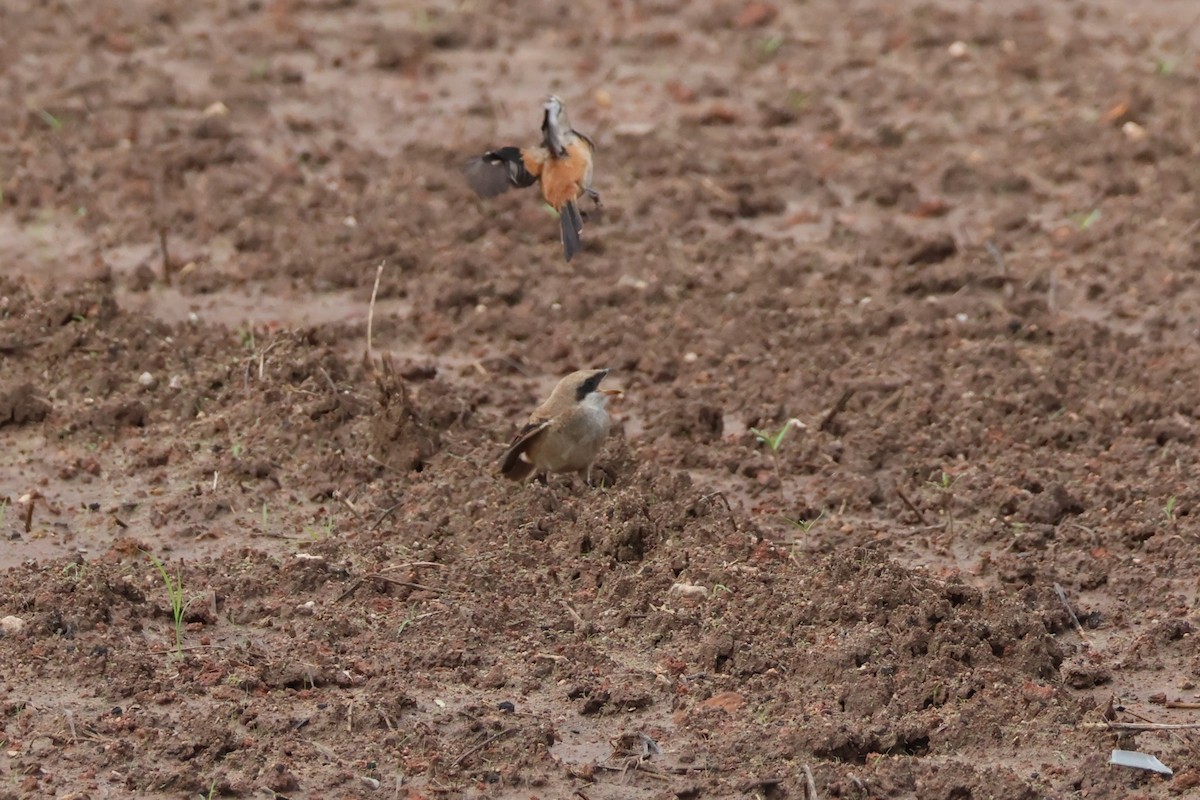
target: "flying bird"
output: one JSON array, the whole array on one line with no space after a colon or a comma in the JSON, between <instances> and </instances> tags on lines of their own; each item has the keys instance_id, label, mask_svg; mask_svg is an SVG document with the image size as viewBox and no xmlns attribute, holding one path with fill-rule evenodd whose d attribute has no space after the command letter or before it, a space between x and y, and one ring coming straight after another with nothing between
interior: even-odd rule
<instances>
[{"instance_id":1,"label":"flying bird","mask_svg":"<svg viewBox=\"0 0 1200 800\"><path fill-rule=\"evenodd\" d=\"M542 197L559 215L564 256L568 263L582 248L581 236L583 221L576 201L585 193L598 207L602 205L599 193L592 188L594 142L585 135L571 128L564 105L558 97L550 96L543 105L542 142L540 146L525 148L506 146L471 159L465 168L468 185L481 197L493 197L513 188L524 188L537 183Z\"/></svg>"}]
</instances>

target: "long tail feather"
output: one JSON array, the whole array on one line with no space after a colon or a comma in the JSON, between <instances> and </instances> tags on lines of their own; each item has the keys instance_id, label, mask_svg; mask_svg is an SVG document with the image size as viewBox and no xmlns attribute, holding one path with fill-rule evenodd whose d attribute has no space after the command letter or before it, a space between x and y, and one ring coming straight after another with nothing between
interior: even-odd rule
<instances>
[{"instance_id":1,"label":"long tail feather","mask_svg":"<svg viewBox=\"0 0 1200 800\"><path fill-rule=\"evenodd\" d=\"M582 250L581 232L582 228L582 218L575 202L571 201L565 204L560 214L560 227L565 259L568 263L575 254Z\"/></svg>"}]
</instances>

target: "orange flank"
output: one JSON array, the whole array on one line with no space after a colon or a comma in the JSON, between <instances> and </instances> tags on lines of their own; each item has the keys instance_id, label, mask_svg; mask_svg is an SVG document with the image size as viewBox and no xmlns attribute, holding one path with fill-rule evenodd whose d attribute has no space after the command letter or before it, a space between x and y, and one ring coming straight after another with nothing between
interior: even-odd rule
<instances>
[{"instance_id":1,"label":"orange flank","mask_svg":"<svg viewBox=\"0 0 1200 800\"><path fill-rule=\"evenodd\" d=\"M583 192L588 183L592 165L592 151L588 142L582 138L578 138L566 147L566 158L548 158L543 164L539 165L541 190L545 201L560 212L567 203L576 200ZM526 155L526 168L532 174L538 174L529 166L530 159Z\"/></svg>"}]
</instances>

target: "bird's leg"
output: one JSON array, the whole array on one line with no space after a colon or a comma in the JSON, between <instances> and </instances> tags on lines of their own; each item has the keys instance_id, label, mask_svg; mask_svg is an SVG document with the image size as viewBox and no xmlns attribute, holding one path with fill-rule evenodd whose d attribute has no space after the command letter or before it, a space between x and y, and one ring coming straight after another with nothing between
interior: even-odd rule
<instances>
[{"instance_id":1,"label":"bird's leg","mask_svg":"<svg viewBox=\"0 0 1200 800\"><path fill-rule=\"evenodd\" d=\"M548 478L546 472L540 472L535 475L535 480L543 486L548 486Z\"/></svg>"},{"instance_id":2,"label":"bird's leg","mask_svg":"<svg viewBox=\"0 0 1200 800\"><path fill-rule=\"evenodd\" d=\"M584 193L589 197L598 208L603 207L603 205L600 194L590 186L584 186L583 189Z\"/></svg>"}]
</instances>

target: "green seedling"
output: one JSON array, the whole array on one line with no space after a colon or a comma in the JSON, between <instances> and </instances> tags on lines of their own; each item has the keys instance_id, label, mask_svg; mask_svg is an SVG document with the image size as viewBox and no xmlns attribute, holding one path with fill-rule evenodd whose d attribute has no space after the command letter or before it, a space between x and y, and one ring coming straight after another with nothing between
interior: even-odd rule
<instances>
[{"instance_id":1,"label":"green seedling","mask_svg":"<svg viewBox=\"0 0 1200 800\"><path fill-rule=\"evenodd\" d=\"M781 499L785 499L783 481L779 463L778 452L790 429L795 428L803 429L807 426L798 419L793 417L788 419L775 433L753 427L749 429L759 442L767 445L771 450L773 465L779 485Z\"/></svg>"},{"instance_id":2,"label":"green seedling","mask_svg":"<svg viewBox=\"0 0 1200 800\"><path fill-rule=\"evenodd\" d=\"M942 471L938 480L927 481L927 485L934 488L943 495L943 507L947 515L947 523L946 527L947 533L953 533L955 519L954 521L952 489L959 479L952 476L944 471Z\"/></svg>"},{"instance_id":3,"label":"green seedling","mask_svg":"<svg viewBox=\"0 0 1200 800\"><path fill-rule=\"evenodd\" d=\"M244 446L240 443L235 443L231 449L232 455L235 460L240 458L244 451Z\"/></svg>"},{"instance_id":4,"label":"green seedling","mask_svg":"<svg viewBox=\"0 0 1200 800\"><path fill-rule=\"evenodd\" d=\"M39 108L36 112L40 119L48 125L54 132L60 132L63 127L63 123L59 119L49 112L47 110Z\"/></svg>"},{"instance_id":5,"label":"green seedling","mask_svg":"<svg viewBox=\"0 0 1200 800\"><path fill-rule=\"evenodd\" d=\"M785 516L784 519L793 526L799 528L807 535L816 524L824 517L825 511L821 510L817 516L810 520L799 520L790 518Z\"/></svg>"},{"instance_id":6,"label":"green seedling","mask_svg":"<svg viewBox=\"0 0 1200 800\"><path fill-rule=\"evenodd\" d=\"M1167 501L1163 510L1164 521L1167 523L1172 523L1175 519L1175 511L1177 504L1177 496L1172 495Z\"/></svg>"},{"instance_id":7,"label":"green seedling","mask_svg":"<svg viewBox=\"0 0 1200 800\"><path fill-rule=\"evenodd\" d=\"M780 49L785 41L783 35L775 35L765 40L762 45L762 52L767 58L774 56Z\"/></svg>"},{"instance_id":8,"label":"green seedling","mask_svg":"<svg viewBox=\"0 0 1200 800\"><path fill-rule=\"evenodd\" d=\"M941 474L939 479L934 481L928 481L927 485L943 491L948 491L956 483L958 479L943 471Z\"/></svg>"},{"instance_id":9,"label":"green seedling","mask_svg":"<svg viewBox=\"0 0 1200 800\"><path fill-rule=\"evenodd\" d=\"M332 536L333 530L333 518L327 517L319 527L313 526L306 526L303 531L311 542L318 543Z\"/></svg>"},{"instance_id":10,"label":"green seedling","mask_svg":"<svg viewBox=\"0 0 1200 800\"><path fill-rule=\"evenodd\" d=\"M1101 219L1101 211L1097 208L1085 214L1081 213L1073 215L1071 218L1080 231L1086 231Z\"/></svg>"},{"instance_id":11,"label":"green seedling","mask_svg":"<svg viewBox=\"0 0 1200 800\"><path fill-rule=\"evenodd\" d=\"M77 584L86 574L87 568L86 564L68 563L62 570L62 576Z\"/></svg>"},{"instance_id":12,"label":"green seedling","mask_svg":"<svg viewBox=\"0 0 1200 800\"><path fill-rule=\"evenodd\" d=\"M799 529L803 532L803 538L806 544L810 533L813 527L825 517L825 511L823 508L814 519L809 520L799 519L794 519L783 515L783 518L786 522ZM798 563L796 556L796 549L800 541L793 538L790 555L791 560Z\"/></svg>"},{"instance_id":13,"label":"green seedling","mask_svg":"<svg viewBox=\"0 0 1200 800\"><path fill-rule=\"evenodd\" d=\"M178 571L173 578L168 572L164 563L150 552L141 551L149 558L160 574L167 592L174 622L175 652L177 658L182 658L182 645L184 622L184 615L187 604L184 599L181 576Z\"/></svg>"},{"instance_id":14,"label":"green seedling","mask_svg":"<svg viewBox=\"0 0 1200 800\"><path fill-rule=\"evenodd\" d=\"M757 428L750 428L750 432L755 435L759 442L763 443L768 445L773 453L777 453L790 429L794 427L803 429L806 426L799 420L795 418L789 418L778 431L773 434Z\"/></svg>"},{"instance_id":15,"label":"green seedling","mask_svg":"<svg viewBox=\"0 0 1200 800\"><path fill-rule=\"evenodd\" d=\"M416 614L411 609L407 616L401 623L397 631L397 637L401 636L404 632L417 618Z\"/></svg>"},{"instance_id":16,"label":"green seedling","mask_svg":"<svg viewBox=\"0 0 1200 800\"><path fill-rule=\"evenodd\" d=\"M1175 59L1167 57L1157 60L1155 67L1155 72L1160 75L1165 76L1169 76L1174 73L1177 63Z\"/></svg>"}]
</instances>

